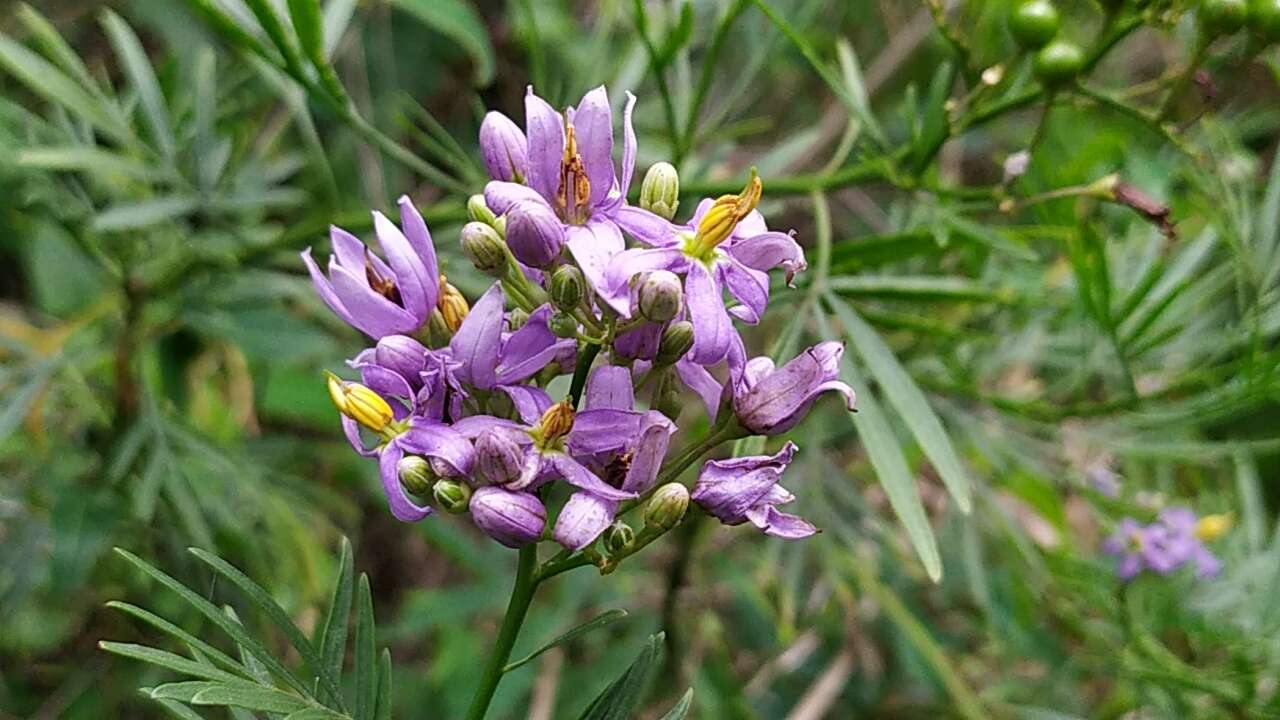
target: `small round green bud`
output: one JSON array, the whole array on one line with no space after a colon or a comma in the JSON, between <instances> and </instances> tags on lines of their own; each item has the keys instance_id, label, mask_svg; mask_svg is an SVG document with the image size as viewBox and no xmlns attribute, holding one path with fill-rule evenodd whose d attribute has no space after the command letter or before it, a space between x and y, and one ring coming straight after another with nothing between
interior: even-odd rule
<instances>
[{"instance_id":1,"label":"small round green bud","mask_svg":"<svg viewBox=\"0 0 1280 720\"><path fill-rule=\"evenodd\" d=\"M563 265L556 269L551 278L549 295L554 308L566 312L571 312L580 304L585 293L586 283L583 273L580 269L572 265Z\"/></svg>"},{"instance_id":2,"label":"small round green bud","mask_svg":"<svg viewBox=\"0 0 1280 720\"><path fill-rule=\"evenodd\" d=\"M425 458L415 455L406 455L397 462L397 472L399 480L404 489L411 494L421 496L429 494L438 479L437 475L431 470L430 464Z\"/></svg>"},{"instance_id":3,"label":"small round green bud","mask_svg":"<svg viewBox=\"0 0 1280 720\"><path fill-rule=\"evenodd\" d=\"M652 400L652 407L673 422L677 421L682 413L686 402L676 382L667 382L662 385L660 393ZM670 372L670 370L659 369L654 372Z\"/></svg>"},{"instance_id":4,"label":"small round green bud","mask_svg":"<svg viewBox=\"0 0 1280 720\"><path fill-rule=\"evenodd\" d=\"M1247 23L1252 36L1264 46L1280 42L1280 0L1252 0L1250 4Z\"/></svg>"},{"instance_id":5,"label":"small round green bud","mask_svg":"<svg viewBox=\"0 0 1280 720\"><path fill-rule=\"evenodd\" d=\"M571 338L576 336L578 328L578 321L571 315L561 311L554 312L549 320L549 326L554 335L561 338Z\"/></svg>"},{"instance_id":6,"label":"small round green bud","mask_svg":"<svg viewBox=\"0 0 1280 720\"><path fill-rule=\"evenodd\" d=\"M640 315L651 322L662 323L672 319L678 315L683 305L683 288L679 277L669 271L659 270L645 274L641 280L637 289L637 303Z\"/></svg>"},{"instance_id":7,"label":"small round green bud","mask_svg":"<svg viewBox=\"0 0 1280 720\"><path fill-rule=\"evenodd\" d=\"M472 493L471 488L459 481L450 479L443 479L436 482L432 490L434 499L441 509L452 514L460 514L467 511Z\"/></svg>"},{"instance_id":8,"label":"small round green bud","mask_svg":"<svg viewBox=\"0 0 1280 720\"><path fill-rule=\"evenodd\" d=\"M1243 27L1249 14L1249 8L1246 0L1202 0L1199 7L1197 16L1205 33L1211 37L1232 34Z\"/></svg>"},{"instance_id":9,"label":"small round green bud","mask_svg":"<svg viewBox=\"0 0 1280 720\"><path fill-rule=\"evenodd\" d=\"M464 254L478 270L487 274L495 275L503 272L507 264L507 260L504 243L493 226L477 221L472 221L463 226L460 235L460 243Z\"/></svg>"},{"instance_id":10,"label":"small round green bud","mask_svg":"<svg viewBox=\"0 0 1280 720\"><path fill-rule=\"evenodd\" d=\"M688 321L679 321L669 325L662 333L654 362L656 366L660 367L673 365L688 352L692 345L694 340L692 323Z\"/></svg>"},{"instance_id":11,"label":"small round green bud","mask_svg":"<svg viewBox=\"0 0 1280 720\"><path fill-rule=\"evenodd\" d=\"M1048 0L1027 0L1015 6L1008 19L1008 27L1018 45L1026 49L1037 50L1045 46L1057 35L1060 25L1060 18L1057 8Z\"/></svg>"},{"instance_id":12,"label":"small round green bud","mask_svg":"<svg viewBox=\"0 0 1280 720\"><path fill-rule=\"evenodd\" d=\"M1084 64L1084 54L1076 44L1063 40L1058 40L1050 43L1037 52L1034 61L1034 73L1038 80L1047 87L1056 88L1071 82L1080 72Z\"/></svg>"},{"instance_id":13,"label":"small round green bud","mask_svg":"<svg viewBox=\"0 0 1280 720\"><path fill-rule=\"evenodd\" d=\"M635 532L629 525L621 521L616 521L604 533L605 548L609 554L615 555L630 548L635 540Z\"/></svg>"},{"instance_id":14,"label":"small round green bud","mask_svg":"<svg viewBox=\"0 0 1280 720\"><path fill-rule=\"evenodd\" d=\"M640 206L668 220L672 219L677 211L679 203L679 178L677 170L670 163L660 162L649 167L642 183L640 197Z\"/></svg>"},{"instance_id":15,"label":"small round green bud","mask_svg":"<svg viewBox=\"0 0 1280 720\"><path fill-rule=\"evenodd\" d=\"M508 320L508 330L513 331L517 330L525 325L529 317L527 312L520 308L514 308L509 311L507 316Z\"/></svg>"},{"instance_id":16,"label":"small round green bud","mask_svg":"<svg viewBox=\"0 0 1280 720\"><path fill-rule=\"evenodd\" d=\"M649 501L644 513L645 524L668 531L682 520L688 509L690 498L688 489L682 484L673 482L662 486L656 490Z\"/></svg>"},{"instance_id":17,"label":"small round green bud","mask_svg":"<svg viewBox=\"0 0 1280 720\"><path fill-rule=\"evenodd\" d=\"M473 221L480 222L493 227L497 219L495 213L488 207L483 194L476 194L469 197L466 205L469 218Z\"/></svg>"}]
</instances>

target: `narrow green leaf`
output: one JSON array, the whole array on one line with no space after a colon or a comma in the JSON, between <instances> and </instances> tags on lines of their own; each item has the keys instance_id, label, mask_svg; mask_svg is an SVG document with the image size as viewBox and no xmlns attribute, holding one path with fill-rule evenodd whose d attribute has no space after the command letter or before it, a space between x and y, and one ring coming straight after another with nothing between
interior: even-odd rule
<instances>
[{"instance_id":1,"label":"narrow green leaf","mask_svg":"<svg viewBox=\"0 0 1280 720\"><path fill-rule=\"evenodd\" d=\"M115 13L108 9L103 12L102 23L112 47L140 101L151 136L164 157L171 158L174 152L174 137L166 103L152 66L138 38L128 24Z\"/></svg>"},{"instance_id":2,"label":"narrow green leaf","mask_svg":"<svg viewBox=\"0 0 1280 720\"><path fill-rule=\"evenodd\" d=\"M384 647L381 655L378 670L378 676L377 695L375 701L375 720L391 720L393 703L392 696L392 664L390 651Z\"/></svg>"},{"instance_id":3,"label":"narrow green leaf","mask_svg":"<svg viewBox=\"0 0 1280 720\"><path fill-rule=\"evenodd\" d=\"M645 646L632 664L591 703L580 717L580 720L624 720L631 718L642 702L662 651L664 633L658 633L649 637Z\"/></svg>"},{"instance_id":4,"label":"narrow green leaf","mask_svg":"<svg viewBox=\"0 0 1280 720\"><path fill-rule=\"evenodd\" d=\"M198 692L192 698L190 704L240 707L261 712L288 713L307 708L308 704L303 699L276 689L259 686L245 685L216 685Z\"/></svg>"},{"instance_id":5,"label":"narrow green leaf","mask_svg":"<svg viewBox=\"0 0 1280 720\"><path fill-rule=\"evenodd\" d=\"M948 435L924 394L877 332L858 316L850 305L828 295L828 302L848 334L852 345L881 386L888 401L900 415L918 442L962 512L967 514L972 508L972 485Z\"/></svg>"},{"instance_id":6,"label":"narrow green leaf","mask_svg":"<svg viewBox=\"0 0 1280 720\"><path fill-rule=\"evenodd\" d=\"M101 232L114 232L136 229L174 220L190 214L199 208L201 200L191 195L174 195L150 200L116 203L95 216L92 224L95 230Z\"/></svg>"},{"instance_id":7,"label":"narrow green leaf","mask_svg":"<svg viewBox=\"0 0 1280 720\"><path fill-rule=\"evenodd\" d=\"M471 56L474 64L473 78L475 86L482 87L489 85L494 77L495 55L487 30L480 16L468 0L391 0L391 4L405 11L429 27L455 41Z\"/></svg>"},{"instance_id":8,"label":"narrow green leaf","mask_svg":"<svg viewBox=\"0 0 1280 720\"><path fill-rule=\"evenodd\" d=\"M78 54L47 19L25 2L19 5L17 14L43 53L52 60L91 93L100 98L103 97L101 90Z\"/></svg>"},{"instance_id":9,"label":"narrow green leaf","mask_svg":"<svg viewBox=\"0 0 1280 720\"><path fill-rule=\"evenodd\" d=\"M291 620L288 615L271 597L267 592L236 568L219 557L199 548L189 548L190 552L232 583L281 630L319 679L321 685L340 709L342 705L341 696L336 680L321 661L314 648L306 637Z\"/></svg>"},{"instance_id":10,"label":"narrow green leaf","mask_svg":"<svg viewBox=\"0 0 1280 720\"><path fill-rule=\"evenodd\" d=\"M368 576L362 572L359 579L354 659L355 665L355 720L373 720L376 714L377 672L377 663L375 627L371 594Z\"/></svg>"},{"instance_id":11,"label":"narrow green leaf","mask_svg":"<svg viewBox=\"0 0 1280 720\"><path fill-rule=\"evenodd\" d=\"M150 697L154 699L167 699L190 703L192 698L198 693L204 690L220 686L220 683L212 681L183 681L163 684L150 689Z\"/></svg>"},{"instance_id":12,"label":"narrow green leaf","mask_svg":"<svg viewBox=\"0 0 1280 720\"><path fill-rule=\"evenodd\" d=\"M241 678L211 666L197 662L173 653L141 645L108 641L101 641L97 644L104 651L162 667L190 676L229 682L244 682Z\"/></svg>"},{"instance_id":13,"label":"narrow green leaf","mask_svg":"<svg viewBox=\"0 0 1280 720\"><path fill-rule=\"evenodd\" d=\"M220 609L164 572L152 566L126 550L117 547L115 551L143 572L180 597L226 634L239 645L254 655L277 676L282 678L296 689L305 691L305 686L277 659L255 639L249 635L239 623L231 619Z\"/></svg>"},{"instance_id":14,"label":"narrow green leaf","mask_svg":"<svg viewBox=\"0 0 1280 720\"><path fill-rule=\"evenodd\" d=\"M965 278L946 276L892 276L861 275L829 278L827 284L830 289L844 297L867 297L921 301L943 301L950 302L967 301L1009 303L1014 300L1013 292L1008 289L992 288Z\"/></svg>"},{"instance_id":15,"label":"narrow green leaf","mask_svg":"<svg viewBox=\"0 0 1280 720\"><path fill-rule=\"evenodd\" d=\"M905 457L889 422L874 395L858 373L849 357L845 356L841 359L840 378L855 390L859 412L848 414L890 504L906 532L929 577L936 582L941 578L942 570L940 555L936 540ZM832 328L823 313L814 313L823 337L833 337Z\"/></svg>"},{"instance_id":16,"label":"narrow green leaf","mask_svg":"<svg viewBox=\"0 0 1280 720\"><path fill-rule=\"evenodd\" d=\"M121 611L140 620L186 644L202 653L217 664L230 671L244 675L247 681L253 678L247 669L223 652L165 619L137 606L119 601L106 602L107 607Z\"/></svg>"},{"instance_id":17,"label":"narrow green leaf","mask_svg":"<svg viewBox=\"0 0 1280 720\"><path fill-rule=\"evenodd\" d=\"M324 623L318 630L315 646L319 649L323 663L335 679L341 677L354 585L354 577L352 553L350 543L344 536L341 543L337 578L332 592L327 616Z\"/></svg>"},{"instance_id":18,"label":"narrow green leaf","mask_svg":"<svg viewBox=\"0 0 1280 720\"><path fill-rule=\"evenodd\" d=\"M545 652L555 647L568 642L582 635L627 617L627 611L622 609L612 609L598 615L558 636L524 657L508 664L503 669L503 673L512 671L526 664Z\"/></svg>"},{"instance_id":19,"label":"narrow green leaf","mask_svg":"<svg viewBox=\"0 0 1280 720\"><path fill-rule=\"evenodd\" d=\"M292 23L304 54L316 67L327 65L324 43L323 15L318 0L288 0L288 7Z\"/></svg>"},{"instance_id":20,"label":"narrow green leaf","mask_svg":"<svg viewBox=\"0 0 1280 720\"><path fill-rule=\"evenodd\" d=\"M277 13L272 0L244 0L265 33L280 53L286 64L292 74L301 74L303 69L297 49L291 39L281 18Z\"/></svg>"},{"instance_id":21,"label":"narrow green leaf","mask_svg":"<svg viewBox=\"0 0 1280 720\"><path fill-rule=\"evenodd\" d=\"M953 63L946 63L936 70L930 83L919 137L912 147L910 162L913 171L919 173L931 163L949 134L949 127L946 103L957 76L957 66Z\"/></svg>"},{"instance_id":22,"label":"narrow green leaf","mask_svg":"<svg viewBox=\"0 0 1280 720\"><path fill-rule=\"evenodd\" d=\"M670 710L662 716L661 720L684 720L690 710L694 693L693 688L689 688L676 705Z\"/></svg>"},{"instance_id":23,"label":"narrow green leaf","mask_svg":"<svg viewBox=\"0 0 1280 720\"><path fill-rule=\"evenodd\" d=\"M204 720L204 718L188 707L174 700L162 699L158 699L154 701L165 709L170 715L179 720ZM143 689L144 694L147 692Z\"/></svg>"},{"instance_id":24,"label":"narrow green leaf","mask_svg":"<svg viewBox=\"0 0 1280 720\"><path fill-rule=\"evenodd\" d=\"M0 65L6 68L32 92L47 100L88 121L114 139L124 144L130 144L133 138L129 127L113 108L96 98L46 60L22 45L0 34Z\"/></svg>"},{"instance_id":25,"label":"narrow green leaf","mask_svg":"<svg viewBox=\"0 0 1280 720\"><path fill-rule=\"evenodd\" d=\"M676 24L671 30L658 54L658 65L664 66L670 63L678 52L688 43L692 35L694 16L692 4L689 0L685 0L681 5L680 14Z\"/></svg>"},{"instance_id":26,"label":"narrow green leaf","mask_svg":"<svg viewBox=\"0 0 1280 720\"><path fill-rule=\"evenodd\" d=\"M111 151L89 146L46 146L21 148L15 156L15 162L19 166L52 171L77 171L98 175L105 179L121 177L144 181L151 181L163 176L163 172L154 167Z\"/></svg>"},{"instance_id":27,"label":"narrow green leaf","mask_svg":"<svg viewBox=\"0 0 1280 720\"><path fill-rule=\"evenodd\" d=\"M857 104L847 91L843 82L821 58L802 33L798 31L775 9L765 0L754 0L756 4L766 16L801 53L815 71L828 86L846 108L853 112L857 112Z\"/></svg>"},{"instance_id":28,"label":"narrow green leaf","mask_svg":"<svg viewBox=\"0 0 1280 720\"><path fill-rule=\"evenodd\" d=\"M326 708L311 707L293 712L285 716L285 720L350 720L349 716L338 713Z\"/></svg>"},{"instance_id":29,"label":"narrow green leaf","mask_svg":"<svg viewBox=\"0 0 1280 720\"><path fill-rule=\"evenodd\" d=\"M884 133L871 110L869 97L861 67L853 47L847 38L842 38L836 43L837 56L846 88L850 99L854 116L858 118L862 128L867 130L878 143L885 145Z\"/></svg>"},{"instance_id":30,"label":"narrow green leaf","mask_svg":"<svg viewBox=\"0 0 1280 720\"><path fill-rule=\"evenodd\" d=\"M1242 523L1251 553L1261 551L1265 541L1267 517L1261 489L1259 472L1253 456L1244 449L1236 449L1232 456L1236 469L1236 488L1241 508Z\"/></svg>"}]
</instances>

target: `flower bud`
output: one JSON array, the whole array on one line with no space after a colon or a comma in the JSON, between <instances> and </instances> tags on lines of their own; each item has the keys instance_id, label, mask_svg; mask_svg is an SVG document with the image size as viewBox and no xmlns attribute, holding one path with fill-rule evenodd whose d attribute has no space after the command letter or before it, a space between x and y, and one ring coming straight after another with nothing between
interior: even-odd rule
<instances>
[{"instance_id":1,"label":"flower bud","mask_svg":"<svg viewBox=\"0 0 1280 720\"><path fill-rule=\"evenodd\" d=\"M478 480L496 485L504 485L512 482L520 477L523 463L523 454L518 444L507 436L491 430L484 430L475 439L475 467L477 471Z\"/></svg>"},{"instance_id":2,"label":"flower bud","mask_svg":"<svg viewBox=\"0 0 1280 720\"><path fill-rule=\"evenodd\" d=\"M677 170L670 163L660 162L650 166L643 180L640 196L640 207L670 221L677 212L679 201L679 179Z\"/></svg>"},{"instance_id":3,"label":"flower bud","mask_svg":"<svg viewBox=\"0 0 1280 720\"><path fill-rule=\"evenodd\" d=\"M1195 527L1195 536L1202 541L1209 542L1218 539L1229 531L1233 524L1233 517L1229 514L1205 515L1197 521Z\"/></svg>"},{"instance_id":4,"label":"flower bud","mask_svg":"<svg viewBox=\"0 0 1280 720\"><path fill-rule=\"evenodd\" d=\"M520 308L514 308L508 312L507 317L508 330L513 332L521 328L527 323L529 316L527 312Z\"/></svg>"},{"instance_id":5,"label":"flower bud","mask_svg":"<svg viewBox=\"0 0 1280 720\"><path fill-rule=\"evenodd\" d=\"M433 496L436 502L443 511L453 514L460 514L467 511L472 497L472 491L468 486L457 480L443 479L436 482L432 490Z\"/></svg>"},{"instance_id":6,"label":"flower bud","mask_svg":"<svg viewBox=\"0 0 1280 720\"><path fill-rule=\"evenodd\" d=\"M402 335L388 335L377 341L374 352L374 361L377 365L399 374L412 384L418 381L419 373L424 369L427 348L415 339Z\"/></svg>"},{"instance_id":7,"label":"flower bud","mask_svg":"<svg viewBox=\"0 0 1280 720\"><path fill-rule=\"evenodd\" d=\"M644 513L645 525L667 530L671 529L681 521L688 509L690 498L688 489L682 484L673 482L662 486L656 490L649 501Z\"/></svg>"},{"instance_id":8,"label":"flower bud","mask_svg":"<svg viewBox=\"0 0 1280 720\"><path fill-rule=\"evenodd\" d=\"M482 122L479 135L479 141L483 162L490 176L495 180L523 183L528 173L528 151L526 137L519 127L502 113L489 112Z\"/></svg>"},{"instance_id":9,"label":"flower bud","mask_svg":"<svg viewBox=\"0 0 1280 720\"><path fill-rule=\"evenodd\" d=\"M406 491L412 494L421 496L430 493L438 477L432 470L430 464L425 458L415 455L406 455L397 462L397 474L400 482Z\"/></svg>"},{"instance_id":10,"label":"flower bud","mask_svg":"<svg viewBox=\"0 0 1280 720\"><path fill-rule=\"evenodd\" d=\"M515 258L526 265L537 268L546 268L559 257L564 243L564 230L559 220L550 208L538 203L526 201L518 203L506 213L506 237L508 245Z\"/></svg>"},{"instance_id":11,"label":"flower bud","mask_svg":"<svg viewBox=\"0 0 1280 720\"><path fill-rule=\"evenodd\" d=\"M545 526L546 514L545 508L536 496L530 493L513 491L494 486L486 486L475 491L470 508L473 521L481 530L500 543L508 547L517 548L537 541L541 536Z\"/></svg>"},{"instance_id":12,"label":"flower bud","mask_svg":"<svg viewBox=\"0 0 1280 720\"><path fill-rule=\"evenodd\" d=\"M495 213L488 207L483 194L476 194L469 197L466 205L469 218L473 221L483 223L490 226L494 226L497 220Z\"/></svg>"},{"instance_id":13,"label":"flower bud","mask_svg":"<svg viewBox=\"0 0 1280 720\"><path fill-rule=\"evenodd\" d=\"M635 541L635 531L626 522L616 521L604 532L604 540L606 549L609 554L615 555L629 549Z\"/></svg>"},{"instance_id":14,"label":"flower bud","mask_svg":"<svg viewBox=\"0 0 1280 720\"><path fill-rule=\"evenodd\" d=\"M636 300L640 315L651 322L661 323L669 321L678 315L683 305L683 288L679 277L670 271L659 270L645 274L640 281L637 291Z\"/></svg>"},{"instance_id":15,"label":"flower bud","mask_svg":"<svg viewBox=\"0 0 1280 720\"><path fill-rule=\"evenodd\" d=\"M327 386L332 401L339 411L373 432L382 432L394 418L392 410L386 400L369 388L361 384L342 380L332 373L327 373Z\"/></svg>"},{"instance_id":16,"label":"flower bud","mask_svg":"<svg viewBox=\"0 0 1280 720\"><path fill-rule=\"evenodd\" d=\"M680 391L677 383L671 382L662 383L661 390L653 400L652 407L674 422L678 420L683 411L686 402ZM670 372L670 370L659 369L654 372Z\"/></svg>"},{"instance_id":17,"label":"flower bud","mask_svg":"<svg viewBox=\"0 0 1280 720\"><path fill-rule=\"evenodd\" d=\"M549 321L549 326L554 335L561 338L571 338L576 336L578 328L578 322L573 316L561 311L557 311L551 315Z\"/></svg>"},{"instance_id":18,"label":"flower bud","mask_svg":"<svg viewBox=\"0 0 1280 720\"><path fill-rule=\"evenodd\" d=\"M692 322L687 321L680 321L671 324L663 331L658 350L654 360L655 366L668 366L673 365L685 355L691 347L694 339Z\"/></svg>"},{"instance_id":19,"label":"flower bud","mask_svg":"<svg viewBox=\"0 0 1280 720\"><path fill-rule=\"evenodd\" d=\"M462 322L469 313L469 305L460 291L448 281L445 276L440 275L440 286L439 307L446 326L451 333L456 333Z\"/></svg>"},{"instance_id":20,"label":"flower bud","mask_svg":"<svg viewBox=\"0 0 1280 720\"><path fill-rule=\"evenodd\" d=\"M542 438L547 441L558 439L567 435L572 429L576 414L573 406L567 399L551 406L541 417L538 426Z\"/></svg>"},{"instance_id":21,"label":"flower bud","mask_svg":"<svg viewBox=\"0 0 1280 720\"><path fill-rule=\"evenodd\" d=\"M460 235L460 242L463 253L479 271L499 276L506 268L507 260L504 243L494 228L482 222L474 221L463 226Z\"/></svg>"},{"instance_id":22,"label":"flower bud","mask_svg":"<svg viewBox=\"0 0 1280 720\"><path fill-rule=\"evenodd\" d=\"M572 312L580 303L584 295L586 283L582 271L573 265L561 265L551 276L549 296L554 307L562 312Z\"/></svg>"}]
</instances>

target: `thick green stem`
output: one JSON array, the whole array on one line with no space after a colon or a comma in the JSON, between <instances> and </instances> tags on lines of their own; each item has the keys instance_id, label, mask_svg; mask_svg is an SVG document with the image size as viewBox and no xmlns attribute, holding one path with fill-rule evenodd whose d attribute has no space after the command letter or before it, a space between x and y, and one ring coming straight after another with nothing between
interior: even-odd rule
<instances>
[{"instance_id":1,"label":"thick green stem","mask_svg":"<svg viewBox=\"0 0 1280 720\"><path fill-rule=\"evenodd\" d=\"M528 610L538 583L536 545L527 545L519 550L518 568L515 583L502 624L467 713L466 720L483 720L499 683Z\"/></svg>"}]
</instances>

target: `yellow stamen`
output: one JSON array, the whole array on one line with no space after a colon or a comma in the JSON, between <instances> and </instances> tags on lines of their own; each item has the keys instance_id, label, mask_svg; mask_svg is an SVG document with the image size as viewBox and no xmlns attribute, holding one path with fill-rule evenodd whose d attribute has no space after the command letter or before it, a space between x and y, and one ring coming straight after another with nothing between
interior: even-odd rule
<instances>
[{"instance_id":1,"label":"yellow stamen","mask_svg":"<svg viewBox=\"0 0 1280 720\"><path fill-rule=\"evenodd\" d=\"M703 259L708 259L713 249L731 236L735 227L756 208L762 196L762 182L753 167L749 180L740 195L728 194L717 198L697 226L695 236L689 249L692 254Z\"/></svg>"},{"instance_id":2,"label":"yellow stamen","mask_svg":"<svg viewBox=\"0 0 1280 720\"><path fill-rule=\"evenodd\" d=\"M446 325L451 332L457 332L462 322L469 313L469 305L460 291L448 281L445 275L441 274L439 280L440 293L439 308Z\"/></svg>"},{"instance_id":3,"label":"yellow stamen","mask_svg":"<svg viewBox=\"0 0 1280 720\"><path fill-rule=\"evenodd\" d=\"M560 185L556 199L562 218L569 222L579 223L585 220L585 210L589 201L591 189L590 182L576 144L576 130L571 123L566 122L566 137L561 169Z\"/></svg>"},{"instance_id":4,"label":"yellow stamen","mask_svg":"<svg viewBox=\"0 0 1280 720\"><path fill-rule=\"evenodd\" d=\"M540 420L538 426L542 439L546 442L554 441L567 435L572 429L575 418L575 411L573 406L567 399L554 405L546 411Z\"/></svg>"},{"instance_id":5,"label":"yellow stamen","mask_svg":"<svg viewBox=\"0 0 1280 720\"><path fill-rule=\"evenodd\" d=\"M1233 517L1229 514L1206 515L1198 520L1195 527L1195 534L1201 540L1206 542L1215 540L1227 533L1233 525Z\"/></svg>"},{"instance_id":6,"label":"yellow stamen","mask_svg":"<svg viewBox=\"0 0 1280 720\"><path fill-rule=\"evenodd\" d=\"M332 401L339 411L374 432L382 432L394 419L392 408L382 397L369 388L361 384L342 380L332 373L327 373L327 387Z\"/></svg>"}]
</instances>

